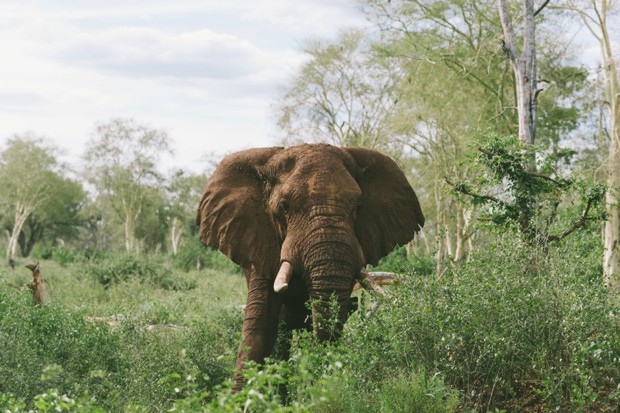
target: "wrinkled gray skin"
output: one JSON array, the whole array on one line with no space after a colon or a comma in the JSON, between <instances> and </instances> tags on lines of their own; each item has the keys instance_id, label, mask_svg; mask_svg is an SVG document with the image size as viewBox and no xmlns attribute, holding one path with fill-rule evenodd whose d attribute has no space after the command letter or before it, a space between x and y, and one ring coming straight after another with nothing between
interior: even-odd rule
<instances>
[{"instance_id":1,"label":"wrinkled gray skin","mask_svg":"<svg viewBox=\"0 0 620 413\"><path fill-rule=\"evenodd\" d=\"M277 147L253 149L232 154L222 161L208 182L198 209L196 224L200 226L200 238L207 245L219 249L244 269L248 288L241 343L237 359L237 368L240 372L246 359L260 363L272 353L280 320L284 321L285 329L312 328L320 341L337 338L348 314L352 289L362 270L368 264L374 265L396 246L409 242L425 222L417 197L404 175L392 160L376 151L360 148L341 148L320 144L295 146L287 149ZM334 296L339 304L338 326L334 331L311 321L333 319L326 302ZM237 389L242 383L242 377L236 374ZM310 298L313 304L311 313L306 304Z\"/></svg>"}]
</instances>

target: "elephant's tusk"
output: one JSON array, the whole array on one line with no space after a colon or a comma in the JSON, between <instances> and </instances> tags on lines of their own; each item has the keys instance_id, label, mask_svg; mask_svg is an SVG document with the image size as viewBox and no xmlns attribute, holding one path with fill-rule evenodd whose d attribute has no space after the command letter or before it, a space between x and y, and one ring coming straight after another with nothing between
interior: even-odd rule
<instances>
[{"instance_id":1,"label":"elephant's tusk","mask_svg":"<svg viewBox=\"0 0 620 413\"><path fill-rule=\"evenodd\" d=\"M292 266L288 261L283 261L274 282L274 290L276 293L280 293L284 292L288 288L288 284L292 276L293 271Z\"/></svg>"}]
</instances>

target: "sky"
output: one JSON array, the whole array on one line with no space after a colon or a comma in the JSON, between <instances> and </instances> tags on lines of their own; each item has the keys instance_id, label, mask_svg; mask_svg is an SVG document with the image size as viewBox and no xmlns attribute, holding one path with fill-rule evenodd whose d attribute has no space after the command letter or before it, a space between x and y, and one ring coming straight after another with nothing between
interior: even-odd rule
<instances>
[{"instance_id":1,"label":"sky","mask_svg":"<svg viewBox=\"0 0 620 413\"><path fill-rule=\"evenodd\" d=\"M207 168L204 159L251 147L277 145L280 140L275 124L273 105L279 93L305 60L302 48L311 38L331 39L342 29L367 25L356 0L65 0L1 0L0 9L0 143L4 144L9 137L30 132L46 138L61 150L63 160L78 167L87 141L91 139L95 125L117 117L132 118L141 124L168 131L174 151L174 158L167 160L169 169L179 167L199 172Z\"/></svg>"}]
</instances>

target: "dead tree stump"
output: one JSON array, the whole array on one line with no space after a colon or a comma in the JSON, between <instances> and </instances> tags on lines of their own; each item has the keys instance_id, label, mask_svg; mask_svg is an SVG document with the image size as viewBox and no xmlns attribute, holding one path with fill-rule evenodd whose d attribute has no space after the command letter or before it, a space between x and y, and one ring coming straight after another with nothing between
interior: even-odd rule
<instances>
[{"instance_id":1,"label":"dead tree stump","mask_svg":"<svg viewBox=\"0 0 620 413\"><path fill-rule=\"evenodd\" d=\"M33 302L35 306L41 306L46 302L47 296L45 282L43 278L40 273L40 267L38 262L34 263L25 266L32 271L32 282L27 286L32 290L33 296Z\"/></svg>"}]
</instances>

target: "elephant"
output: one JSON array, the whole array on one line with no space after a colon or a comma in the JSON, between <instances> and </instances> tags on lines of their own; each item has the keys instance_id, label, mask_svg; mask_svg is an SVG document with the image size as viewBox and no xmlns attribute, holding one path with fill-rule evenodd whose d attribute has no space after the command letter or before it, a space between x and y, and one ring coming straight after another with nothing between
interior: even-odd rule
<instances>
[{"instance_id":1,"label":"elephant","mask_svg":"<svg viewBox=\"0 0 620 413\"><path fill-rule=\"evenodd\" d=\"M365 276L367 264L374 265L397 246L408 243L424 225L424 218L417 196L403 173L392 159L375 150L353 147L341 148L326 144L305 144L297 146L257 148L242 151L229 155L222 160L208 181L198 208L196 220L201 241L208 246L218 249L243 269L248 289L242 329L242 340L238 350L234 380L237 391L243 386L242 368L247 359L261 364L272 353L280 324L288 334L294 329L311 329L320 341L333 340L339 337L348 315L354 283ZM336 320L336 328L329 328L319 320ZM339 309L329 303L335 299Z\"/></svg>"}]
</instances>

